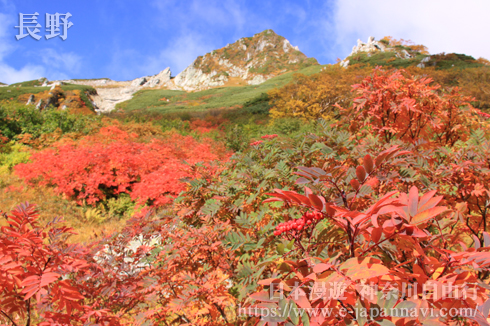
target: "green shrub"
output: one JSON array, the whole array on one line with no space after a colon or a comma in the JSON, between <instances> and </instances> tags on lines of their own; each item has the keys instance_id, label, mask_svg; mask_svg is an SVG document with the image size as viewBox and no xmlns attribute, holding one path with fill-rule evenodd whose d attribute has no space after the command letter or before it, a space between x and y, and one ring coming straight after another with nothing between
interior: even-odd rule
<instances>
[{"instance_id":1,"label":"green shrub","mask_svg":"<svg viewBox=\"0 0 490 326\"><path fill-rule=\"evenodd\" d=\"M254 114L268 114L271 107L269 103L269 97L267 93L262 93L257 97L252 99L244 103L243 107L243 111L247 113Z\"/></svg>"},{"instance_id":2,"label":"green shrub","mask_svg":"<svg viewBox=\"0 0 490 326\"><path fill-rule=\"evenodd\" d=\"M120 193L117 198L113 198L109 199L106 203L107 214L111 217L115 217L120 218L127 216L131 216L134 212L135 204L131 199L129 194Z\"/></svg>"},{"instance_id":3,"label":"green shrub","mask_svg":"<svg viewBox=\"0 0 490 326\"><path fill-rule=\"evenodd\" d=\"M282 133L288 135L290 135L297 132L301 129L301 120L296 118L292 118L286 117L288 118L281 118L275 119L273 123L273 127L278 130Z\"/></svg>"},{"instance_id":4,"label":"green shrub","mask_svg":"<svg viewBox=\"0 0 490 326\"><path fill-rule=\"evenodd\" d=\"M239 152L243 150L248 147L248 141L246 141L245 133L242 126L236 125L233 126L233 127L226 132L225 139L225 143L227 147L235 152Z\"/></svg>"},{"instance_id":5,"label":"green shrub","mask_svg":"<svg viewBox=\"0 0 490 326\"><path fill-rule=\"evenodd\" d=\"M18 135L29 133L34 139L43 134L52 133L59 128L63 133L76 132L88 133L91 130L96 127L96 122L100 121L100 118L96 116L91 116L71 114L66 111L61 111L51 108L40 111L30 104L29 106L10 102L0 102L0 133L4 136L12 140Z\"/></svg>"},{"instance_id":6,"label":"green shrub","mask_svg":"<svg viewBox=\"0 0 490 326\"><path fill-rule=\"evenodd\" d=\"M189 122L190 118L185 120L181 119L161 119L156 122L156 123L162 127L162 131L168 131L173 129L177 130L183 134L187 134L192 131L191 130Z\"/></svg>"}]
</instances>

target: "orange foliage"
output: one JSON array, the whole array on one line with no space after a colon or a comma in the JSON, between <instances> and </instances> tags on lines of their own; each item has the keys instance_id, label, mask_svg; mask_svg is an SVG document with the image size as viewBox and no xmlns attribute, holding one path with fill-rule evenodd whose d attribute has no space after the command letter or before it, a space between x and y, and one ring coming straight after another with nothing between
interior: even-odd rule
<instances>
[{"instance_id":1,"label":"orange foliage","mask_svg":"<svg viewBox=\"0 0 490 326\"><path fill-rule=\"evenodd\" d=\"M185 137L175 133L170 133L166 139L154 139L147 143L138 142L135 133L128 133L115 126L103 127L98 134L87 136L76 142L69 139L53 144L53 147L33 154L31 163L16 165L16 173L30 182L37 182L42 185L54 185L57 192L72 198L92 204L123 192L130 193L132 198L140 203L160 206L169 202L181 191L185 189L185 184L178 180L187 177L197 176L196 172L192 169L192 165L202 161L207 162L223 158L218 145L211 146L212 141L208 140L204 143L199 143L190 136Z\"/></svg>"},{"instance_id":2,"label":"orange foliage","mask_svg":"<svg viewBox=\"0 0 490 326\"><path fill-rule=\"evenodd\" d=\"M415 51L419 52L423 54L429 54L428 49L426 46L422 45L418 45L414 44L415 43L410 40L406 40L402 39L397 40L390 36L386 36L381 40L385 40L388 41L390 46L393 47L399 45L408 47Z\"/></svg>"},{"instance_id":3,"label":"orange foliage","mask_svg":"<svg viewBox=\"0 0 490 326\"><path fill-rule=\"evenodd\" d=\"M463 140L477 120L471 120L471 113L478 112L469 104L471 98L460 95L457 89L453 89L448 93L438 94L439 85L428 86L432 80L428 78L410 78L404 70L386 71L376 68L373 75L365 79L359 84L352 86L357 96L353 106L350 110L343 110L348 114L342 123L350 123L353 133L363 129L367 132L374 132L380 135L387 141L394 139L399 139L413 143L422 140L429 141L434 140L442 144L452 145L458 140ZM464 106L468 108L468 113L460 114L460 108Z\"/></svg>"}]
</instances>

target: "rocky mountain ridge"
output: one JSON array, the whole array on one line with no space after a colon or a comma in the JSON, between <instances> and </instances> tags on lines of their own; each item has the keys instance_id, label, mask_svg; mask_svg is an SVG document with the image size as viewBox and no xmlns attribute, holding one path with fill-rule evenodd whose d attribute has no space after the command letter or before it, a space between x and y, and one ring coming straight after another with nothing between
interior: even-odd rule
<instances>
[{"instance_id":1,"label":"rocky mountain ridge","mask_svg":"<svg viewBox=\"0 0 490 326\"><path fill-rule=\"evenodd\" d=\"M344 60L340 61L340 65L345 68L352 65L388 66L398 68L405 68L411 66L415 66L421 68L432 67L436 69L443 69L479 67L485 65L486 60L482 59L477 60L471 56L455 53L449 53L429 54L427 47L421 45L417 45L410 41L400 40L395 40L390 37L386 37L378 41L371 36L366 44L359 39L350 54Z\"/></svg>"},{"instance_id":2,"label":"rocky mountain ridge","mask_svg":"<svg viewBox=\"0 0 490 326\"><path fill-rule=\"evenodd\" d=\"M172 81L175 88L189 91L206 89L212 87L223 86L230 83L237 85L256 85L280 74L318 64L315 58L309 58L292 45L288 40L269 29L250 37L241 38L234 43L199 57Z\"/></svg>"},{"instance_id":3,"label":"rocky mountain ridge","mask_svg":"<svg viewBox=\"0 0 490 326\"><path fill-rule=\"evenodd\" d=\"M343 67L348 67L355 55L363 53L370 57L378 53L389 52L393 54L395 58L402 59L412 59L416 57L420 52L407 47L399 46L390 46L389 42L385 40L376 41L374 37L370 36L368 39L367 43L363 43L359 38L356 44L353 48L350 54L343 60L339 63ZM425 64L421 61L421 67Z\"/></svg>"},{"instance_id":4,"label":"rocky mountain ridge","mask_svg":"<svg viewBox=\"0 0 490 326\"><path fill-rule=\"evenodd\" d=\"M319 64L315 58L309 58L299 50L298 46L292 46L288 40L269 29L250 37L244 37L231 44L196 58L194 62L173 78L169 67L155 75L140 77L130 81L116 81L105 78L99 79L77 79L48 82L45 78L39 79L44 81L43 86L49 86L60 83L74 84L90 86L96 88L97 94L91 96L96 112L111 112L118 103L131 99L134 93L144 88L163 88L174 90L196 91L221 86L235 86L256 85L262 83L271 78L281 74Z\"/></svg>"}]
</instances>

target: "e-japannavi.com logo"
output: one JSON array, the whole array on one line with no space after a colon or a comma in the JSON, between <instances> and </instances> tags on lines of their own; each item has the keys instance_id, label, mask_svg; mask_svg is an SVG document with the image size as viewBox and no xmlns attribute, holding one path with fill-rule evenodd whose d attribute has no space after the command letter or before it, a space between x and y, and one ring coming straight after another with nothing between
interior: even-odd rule
<instances>
[{"instance_id":1,"label":"e-japannavi.com logo","mask_svg":"<svg viewBox=\"0 0 490 326\"><path fill-rule=\"evenodd\" d=\"M368 308L361 306L347 306L343 305L336 308L326 307L327 308L300 307L293 302L314 302L320 299L339 301L347 300L345 296L348 285L344 282L320 282L315 291L295 290L305 286L296 282L289 295L285 294L282 284L271 283L266 304L258 302L256 304L238 308L238 314L242 316L259 317L263 321L270 322L285 321L293 316L291 320L315 317L333 318L346 318L350 320L364 319L369 320L378 320L395 317L400 318L406 317L411 318L429 319L466 318L472 319L483 325L487 326L486 322L482 324L477 316L488 316L490 311L490 300L474 308L463 305L457 307L438 307L429 305L429 303L447 299L455 301L467 301L476 302L478 298L477 289L473 283L453 284L445 284L441 286L435 282L429 281L419 287L417 283L403 283L395 288L388 284L381 289L377 284L359 284L356 288L361 300L367 300L373 304ZM425 301L426 305L418 305Z\"/></svg>"},{"instance_id":2,"label":"e-japannavi.com logo","mask_svg":"<svg viewBox=\"0 0 490 326\"><path fill-rule=\"evenodd\" d=\"M53 14L45 13L45 33L44 35L47 40L51 39L55 37L60 37L63 41L67 39L68 35L68 29L74 25L73 22L69 21L69 18L73 16L68 12L64 14L57 13ZM18 34L15 36L18 41L27 37L31 37L38 41L43 37L40 35L42 26L38 20L39 13L36 12L32 14L19 13L19 25L14 27L19 30Z\"/></svg>"}]
</instances>

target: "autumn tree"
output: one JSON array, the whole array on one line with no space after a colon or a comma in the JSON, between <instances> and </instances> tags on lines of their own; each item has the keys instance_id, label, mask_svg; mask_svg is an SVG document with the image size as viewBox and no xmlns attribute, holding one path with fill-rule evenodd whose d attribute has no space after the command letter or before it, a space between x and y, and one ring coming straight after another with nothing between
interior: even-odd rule
<instances>
[{"instance_id":1,"label":"autumn tree","mask_svg":"<svg viewBox=\"0 0 490 326\"><path fill-rule=\"evenodd\" d=\"M406 74L404 70L383 70L377 67L372 75L366 78L359 84L353 85L353 90L357 96L352 107L342 110L344 117L341 123L349 123L352 131L356 132L362 129L366 132L373 131L381 136L388 142L394 139L398 139L411 142L436 140L440 143L453 145L457 140L467 138L472 125L479 123L471 117L477 112L469 103L471 99L460 94L457 89L451 89L449 93L438 93L439 85L430 85L432 81L430 78L417 78Z\"/></svg>"},{"instance_id":2,"label":"autumn tree","mask_svg":"<svg viewBox=\"0 0 490 326\"><path fill-rule=\"evenodd\" d=\"M190 136L182 136L171 132L166 139L153 139L148 142L140 142L134 133L129 133L116 126L103 127L98 134L85 137L77 141L59 141L50 148L34 153L31 158L32 162L16 166L16 172L28 182L46 186L54 186L56 192L81 203L93 204L126 193L131 195L133 200L139 203L160 206L170 202L186 186L178 180L195 175L191 165L200 162L208 162L227 156L219 145L212 148L209 143L200 143Z\"/></svg>"},{"instance_id":3,"label":"autumn tree","mask_svg":"<svg viewBox=\"0 0 490 326\"><path fill-rule=\"evenodd\" d=\"M394 47L398 45L408 47L414 51L420 52L422 54L429 54L428 49L426 46L422 45L417 45L413 42L411 40L397 39L394 38L390 36L385 36L379 41L385 41L383 42L388 43L389 46Z\"/></svg>"},{"instance_id":4,"label":"autumn tree","mask_svg":"<svg viewBox=\"0 0 490 326\"><path fill-rule=\"evenodd\" d=\"M359 69L355 67L344 69L338 66L325 67L319 74L308 76L296 74L292 82L281 88L272 90L268 93L272 107L270 111L272 118L291 117L295 117L308 120L321 118L326 119L332 119L336 114L335 104L346 105L352 100L352 95L350 91L352 85L368 74L368 69Z\"/></svg>"},{"instance_id":5,"label":"autumn tree","mask_svg":"<svg viewBox=\"0 0 490 326\"><path fill-rule=\"evenodd\" d=\"M92 277L91 266L84 257L88 254L88 250L77 244L67 245L66 238L75 231L62 225L62 218L56 218L46 225L41 225L38 221L38 214L34 205L25 203L12 210L10 214L0 213L2 217L6 219L7 225L1 227L0 244L0 322L5 325L30 325L38 322L44 326L49 325L95 323L107 325L119 325L119 319L106 309L98 309L96 303L91 300L92 289L85 291L76 280L77 276L81 276L80 280Z\"/></svg>"}]
</instances>

